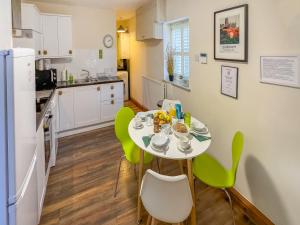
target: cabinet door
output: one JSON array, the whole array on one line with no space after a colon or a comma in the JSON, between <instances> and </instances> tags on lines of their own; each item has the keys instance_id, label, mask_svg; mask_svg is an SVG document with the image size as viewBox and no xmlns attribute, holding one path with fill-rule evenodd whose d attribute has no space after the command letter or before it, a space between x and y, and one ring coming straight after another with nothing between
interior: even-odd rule
<instances>
[{"instance_id":1,"label":"cabinet door","mask_svg":"<svg viewBox=\"0 0 300 225\"><path fill-rule=\"evenodd\" d=\"M81 127L95 124L100 123L100 86L98 85L92 85L94 86L89 86L79 87L75 88L74 93L74 102L75 122L75 127Z\"/></svg>"},{"instance_id":2,"label":"cabinet door","mask_svg":"<svg viewBox=\"0 0 300 225\"><path fill-rule=\"evenodd\" d=\"M74 127L74 88L67 88L63 89L59 89L58 92L59 115L59 130L62 131L63 131L75 128Z\"/></svg>"},{"instance_id":3,"label":"cabinet door","mask_svg":"<svg viewBox=\"0 0 300 225\"><path fill-rule=\"evenodd\" d=\"M72 17L70 16L58 16L58 34L59 52L59 56L71 56L72 54Z\"/></svg>"},{"instance_id":4,"label":"cabinet door","mask_svg":"<svg viewBox=\"0 0 300 225\"><path fill-rule=\"evenodd\" d=\"M123 82L115 82L117 83L102 84L101 87L101 101L113 100L115 99L122 100L123 102L124 96L124 87Z\"/></svg>"},{"instance_id":5,"label":"cabinet door","mask_svg":"<svg viewBox=\"0 0 300 225\"><path fill-rule=\"evenodd\" d=\"M45 156L44 141L44 137L43 122L42 122L37 132L37 175L38 203L38 212L39 218L40 218L42 210L44 197L46 185L45 174Z\"/></svg>"},{"instance_id":6,"label":"cabinet door","mask_svg":"<svg viewBox=\"0 0 300 225\"><path fill-rule=\"evenodd\" d=\"M58 35L58 16L52 15L44 15L42 16L43 28L43 55L46 57L57 57L59 54Z\"/></svg>"},{"instance_id":7,"label":"cabinet door","mask_svg":"<svg viewBox=\"0 0 300 225\"><path fill-rule=\"evenodd\" d=\"M101 104L101 121L106 122L106 121L110 121L114 120L116 114L123 105L123 100L110 100L108 101L103 101Z\"/></svg>"},{"instance_id":8,"label":"cabinet door","mask_svg":"<svg viewBox=\"0 0 300 225\"><path fill-rule=\"evenodd\" d=\"M34 50L35 48L35 53L36 59L41 57L42 55L42 35L40 33L34 32L33 33L33 38L35 43L34 46L35 44Z\"/></svg>"}]
</instances>

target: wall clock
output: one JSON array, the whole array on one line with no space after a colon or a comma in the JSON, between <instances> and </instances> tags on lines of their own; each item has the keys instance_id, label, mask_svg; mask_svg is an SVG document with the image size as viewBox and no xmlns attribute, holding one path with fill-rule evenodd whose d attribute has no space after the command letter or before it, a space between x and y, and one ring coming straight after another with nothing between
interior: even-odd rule
<instances>
[{"instance_id":1,"label":"wall clock","mask_svg":"<svg viewBox=\"0 0 300 225\"><path fill-rule=\"evenodd\" d=\"M111 48L113 45L113 38L110 34L106 34L108 35L105 35L103 39L103 43L106 48Z\"/></svg>"}]
</instances>

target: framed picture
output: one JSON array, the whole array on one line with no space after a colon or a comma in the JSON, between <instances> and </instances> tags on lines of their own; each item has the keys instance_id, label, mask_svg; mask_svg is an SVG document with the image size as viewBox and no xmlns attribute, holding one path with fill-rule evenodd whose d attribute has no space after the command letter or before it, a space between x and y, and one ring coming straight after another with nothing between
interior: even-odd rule
<instances>
[{"instance_id":1,"label":"framed picture","mask_svg":"<svg viewBox=\"0 0 300 225\"><path fill-rule=\"evenodd\" d=\"M238 68L236 67L222 66L221 69L221 93L224 95L237 99L238 97Z\"/></svg>"},{"instance_id":2,"label":"framed picture","mask_svg":"<svg viewBox=\"0 0 300 225\"><path fill-rule=\"evenodd\" d=\"M214 60L223 60L244 62L248 62L248 5L246 4L235 7L215 12L214 15Z\"/></svg>"}]
</instances>

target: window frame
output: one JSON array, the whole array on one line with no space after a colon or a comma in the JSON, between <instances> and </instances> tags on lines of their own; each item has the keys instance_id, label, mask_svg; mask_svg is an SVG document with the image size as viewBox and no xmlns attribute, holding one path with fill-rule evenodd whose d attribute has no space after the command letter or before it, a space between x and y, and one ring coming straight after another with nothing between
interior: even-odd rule
<instances>
[{"instance_id":1,"label":"window frame","mask_svg":"<svg viewBox=\"0 0 300 225\"><path fill-rule=\"evenodd\" d=\"M177 20L170 21L165 23L165 31L164 40L165 52L168 47L168 46L173 49L174 44L172 40L172 25L179 24L181 30L181 51L174 52L173 56L181 56L181 73L179 74L174 72L174 81L170 83L183 88L187 90L190 90L190 78L191 74L190 69L191 69L190 65L191 61L190 54L190 22L189 18L185 17ZM184 29L187 24L188 28L188 32L189 30L188 39L188 43L189 47L187 53L184 49L184 43L183 39L184 35ZM188 73L186 76L184 69L184 58L188 57ZM168 73L166 68L165 71L165 80L168 81ZM180 79L181 77L182 75L182 79Z\"/></svg>"}]
</instances>

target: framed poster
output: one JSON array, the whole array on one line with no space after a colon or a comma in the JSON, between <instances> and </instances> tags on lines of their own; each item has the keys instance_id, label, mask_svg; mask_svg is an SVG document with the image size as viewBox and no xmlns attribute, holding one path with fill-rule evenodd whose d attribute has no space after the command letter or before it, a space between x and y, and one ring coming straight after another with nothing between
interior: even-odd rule
<instances>
[{"instance_id":1,"label":"framed poster","mask_svg":"<svg viewBox=\"0 0 300 225\"><path fill-rule=\"evenodd\" d=\"M223 60L244 62L248 62L248 5L246 4L235 7L215 12L214 15L214 60Z\"/></svg>"},{"instance_id":2,"label":"framed poster","mask_svg":"<svg viewBox=\"0 0 300 225\"><path fill-rule=\"evenodd\" d=\"M260 62L261 72L260 80L262 83L266 83L279 85L300 88L300 56L261 56Z\"/></svg>"},{"instance_id":3,"label":"framed poster","mask_svg":"<svg viewBox=\"0 0 300 225\"><path fill-rule=\"evenodd\" d=\"M238 68L236 67L222 66L221 69L221 93L224 95L237 99L238 97Z\"/></svg>"}]
</instances>

